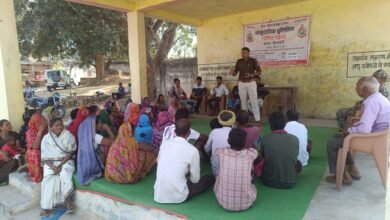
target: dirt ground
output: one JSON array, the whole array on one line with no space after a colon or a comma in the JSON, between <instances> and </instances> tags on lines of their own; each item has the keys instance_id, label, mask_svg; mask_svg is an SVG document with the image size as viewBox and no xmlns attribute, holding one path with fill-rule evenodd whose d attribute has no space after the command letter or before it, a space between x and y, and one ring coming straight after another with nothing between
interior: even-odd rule
<instances>
[{"instance_id":1,"label":"dirt ground","mask_svg":"<svg viewBox=\"0 0 390 220\"><path fill-rule=\"evenodd\" d=\"M130 78L126 77L110 76L98 83L100 85L94 85L72 87L71 89L60 89L54 90L50 92L44 87L41 87L37 88L37 95L43 97L49 97L54 92L58 92L63 96L69 96L71 92L73 93L77 93L77 96L82 96L95 95L97 91L101 91L105 94L111 95L112 92L116 92L118 87L118 82L122 82L127 92L129 88L127 83L130 83Z\"/></svg>"}]
</instances>

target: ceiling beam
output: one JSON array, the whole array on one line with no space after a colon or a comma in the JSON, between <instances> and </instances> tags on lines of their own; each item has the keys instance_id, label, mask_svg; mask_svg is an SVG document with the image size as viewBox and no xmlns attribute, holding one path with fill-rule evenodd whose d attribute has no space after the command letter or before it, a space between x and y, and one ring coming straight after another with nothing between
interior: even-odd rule
<instances>
[{"instance_id":1,"label":"ceiling beam","mask_svg":"<svg viewBox=\"0 0 390 220\"><path fill-rule=\"evenodd\" d=\"M143 1L139 1L135 3L135 6L136 10L142 11L145 12L153 10L160 10L171 5L179 3L184 1L186 0L145 0Z\"/></svg>"},{"instance_id":2,"label":"ceiling beam","mask_svg":"<svg viewBox=\"0 0 390 220\"><path fill-rule=\"evenodd\" d=\"M187 24L193 26L200 26L204 23L200 20L185 16L170 12L162 10L152 10L154 11L145 12L145 16L146 16L159 19L173 22L183 24Z\"/></svg>"},{"instance_id":3,"label":"ceiling beam","mask_svg":"<svg viewBox=\"0 0 390 220\"><path fill-rule=\"evenodd\" d=\"M66 0L64 1L75 3L104 8L112 10L124 12L128 12L136 10L135 5L135 4L127 0L109 0L111 1L103 0Z\"/></svg>"}]
</instances>

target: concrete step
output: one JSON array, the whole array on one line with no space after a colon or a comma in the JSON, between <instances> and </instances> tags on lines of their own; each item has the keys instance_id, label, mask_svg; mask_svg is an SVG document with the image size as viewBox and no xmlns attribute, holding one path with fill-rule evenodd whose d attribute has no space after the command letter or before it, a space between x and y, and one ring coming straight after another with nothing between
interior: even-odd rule
<instances>
[{"instance_id":1,"label":"concrete step","mask_svg":"<svg viewBox=\"0 0 390 220\"><path fill-rule=\"evenodd\" d=\"M4 219L8 219L11 216L29 209L37 205L36 201L32 200L32 198L20 192L20 190L10 185L6 186L4 186L0 187L0 220Z\"/></svg>"},{"instance_id":2,"label":"concrete step","mask_svg":"<svg viewBox=\"0 0 390 220\"><path fill-rule=\"evenodd\" d=\"M155 220L172 220L187 219L184 216L176 215L173 213L159 209L141 205L134 204L130 204L115 200L99 194L77 190L76 195L76 207L81 210L86 211L100 217L104 219L129 220L137 220L142 219Z\"/></svg>"},{"instance_id":3,"label":"concrete step","mask_svg":"<svg viewBox=\"0 0 390 220\"><path fill-rule=\"evenodd\" d=\"M40 191L41 187L40 184L33 183L29 181L29 177L27 173L10 173L9 180L9 186L0 187L0 220L2 216L10 217L16 214L32 208L39 205L40 197Z\"/></svg>"},{"instance_id":4,"label":"concrete step","mask_svg":"<svg viewBox=\"0 0 390 220\"><path fill-rule=\"evenodd\" d=\"M61 216L60 220L103 220L103 219L85 211L76 209L74 213L70 214L66 214L66 213ZM40 208L41 207L37 206L36 207L15 215L11 217L5 218L8 220L39 220L41 219L39 215L40 213ZM0 216L0 220L4 220L1 218Z\"/></svg>"}]
</instances>

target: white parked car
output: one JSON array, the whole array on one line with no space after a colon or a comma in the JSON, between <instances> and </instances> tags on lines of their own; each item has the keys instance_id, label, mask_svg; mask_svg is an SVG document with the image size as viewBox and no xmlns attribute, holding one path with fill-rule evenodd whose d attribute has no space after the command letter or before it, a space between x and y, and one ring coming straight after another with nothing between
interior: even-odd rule
<instances>
[{"instance_id":1,"label":"white parked car","mask_svg":"<svg viewBox=\"0 0 390 220\"><path fill-rule=\"evenodd\" d=\"M62 88L66 89L71 86L72 80L67 72L63 70L45 70L45 74L46 84L47 90L50 91L53 89Z\"/></svg>"}]
</instances>

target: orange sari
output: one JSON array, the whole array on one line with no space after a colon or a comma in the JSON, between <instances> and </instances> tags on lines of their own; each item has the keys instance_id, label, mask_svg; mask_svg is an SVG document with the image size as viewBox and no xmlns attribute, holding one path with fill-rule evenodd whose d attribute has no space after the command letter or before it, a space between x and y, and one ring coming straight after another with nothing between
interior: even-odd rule
<instances>
[{"instance_id":1,"label":"orange sari","mask_svg":"<svg viewBox=\"0 0 390 220\"><path fill-rule=\"evenodd\" d=\"M26 155L26 160L28 168L29 173L32 181L36 183L38 183L42 181L43 175L43 170L41 166L41 153L40 149L33 149L32 146L37 137L38 132L38 128L39 126L45 119L41 114L37 113L35 113L31 118L28 125L28 129L26 133L27 150ZM42 137L47 133L47 129L46 128L42 135Z\"/></svg>"},{"instance_id":2,"label":"orange sari","mask_svg":"<svg viewBox=\"0 0 390 220\"><path fill-rule=\"evenodd\" d=\"M105 171L105 175L106 180L116 183L134 183L141 179L145 177L155 163L156 159L156 154L153 152L148 152L139 150L138 144L133 135L131 127L128 123L124 123L120 128L116 139L114 143L110 147L106 163Z\"/></svg>"}]
</instances>

